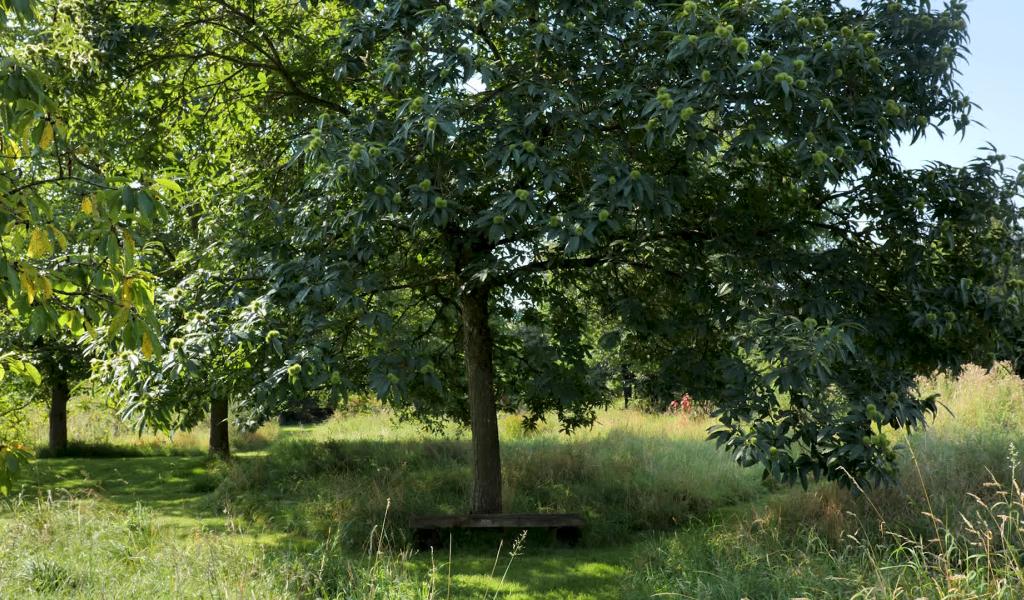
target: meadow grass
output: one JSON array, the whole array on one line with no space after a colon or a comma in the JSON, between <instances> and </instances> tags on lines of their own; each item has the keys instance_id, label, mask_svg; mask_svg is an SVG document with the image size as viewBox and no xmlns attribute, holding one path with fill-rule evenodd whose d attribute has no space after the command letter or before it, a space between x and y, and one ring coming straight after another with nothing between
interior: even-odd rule
<instances>
[{"instance_id":1,"label":"meadow grass","mask_svg":"<svg viewBox=\"0 0 1024 600\"><path fill-rule=\"evenodd\" d=\"M1024 474L1015 450L1024 444L1024 382L1002 367L989 372L971 366L957 379L939 377L921 382L921 394L940 393L945 407L926 431L900 437L903 448L897 484L876 490L845 489L833 484L813 485L809 491L787 490L738 508L729 519L673 532L639 553L647 558L632 576L634 587L649 587L679 598L873 598L1014 599L1024 597L1024 530Z\"/></svg>"},{"instance_id":2,"label":"meadow grass","mask_svg":"<svg viewBox=\"0 0 1024 600\"><path fill-rule=\"evenodd\" d=\"M528 433L516 427L512 416L502 420L505 509L510 512L580 512L588 518L585 544L603 545L636 533L668 530L721 507L749 500L764 492L757 473L738 468L721 452L705 441L707 422L679 417L645 415L624 411L604 412L595 427L566 437L550 425ZM351 544L360 544L373 524L381 522L383 508L390 502L394 536L401 541L410 514L466 513L471 484L469 444L463 432L453 431L444 436L429 435L411 424L386 425L388 418L377 413L338 417L304 435L292 433L275 443L267 454L234 464L216 494L221 504L251 517L313 538L340 527Z\"/></svg>"},{"instance_id":3,"label":"meadow grass","mask_svg":"<svg viewBox=\"0 0 1024 600\"><path fill-rule=\"evenodd\" d=\"M1015 449L1024 445L1024 384L1008 372L968 369L958 380L939 378L922 382L922 393L940 392L953 415L943 412L927 431L905 440L899 486L853 493L831 484L816 484L808 491L762 486L758 471L739 469L705 440L707 421L618 410L602 413L595 427L564 437L552 424L525 433L512 417L501 420L507 511L582 511L589 520L582 547L565 549L540 532L533 532L513 551L517 533L451 536L449 551L412 552L404 527L410 514L465 511L469 482L469 450L465 432L455 428L433 435L380 411L340 415L321 425L301 429L270 426L250 437L230 465L205 458L205 431L138 437L98 418L71 435L100 449L101 458L66 457L35 461L23 489L0 509L0 597L20 598L551 598L1020 598L1024 589L1021 474Z\"/></svg>"}]
</instances>

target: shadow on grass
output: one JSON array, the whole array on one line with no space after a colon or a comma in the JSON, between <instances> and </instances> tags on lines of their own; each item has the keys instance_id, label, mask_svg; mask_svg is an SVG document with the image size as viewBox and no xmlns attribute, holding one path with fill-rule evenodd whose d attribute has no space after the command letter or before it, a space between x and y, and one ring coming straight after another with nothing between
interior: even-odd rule
<instances>
[{"instance_id":1,"label":"shadow on grass","mask_svg":"<svg viewBox=\"0 0 1024 600\"><path fill-rule=\"evenodd\" d=\"M52 450L47 447L41 447L36 452L36 457L40 459L67 458L133 458L171 456L200 456L204 454L201 450L193 448L179 448L168 445L145 445L139 446L104 443L70 442L65 449L57 451Z\"/></svg>"},{"instance_id":2,"label":"shadow on grass","mask_svg":"<svg viewBox=\"0 0 1024 600\"><path fill-rule=\"evenodd\" d=\"M396 549L404 547L405 518L412 512L464 512L470 488L470 454L467 442L446 440L410 441L348 441L318 442L294 437L276 444L264 455L240 454L228 465L196 453L184 455L146 455L131 447L85 447L82 456L34 460L23 481L22 498L83 498L113 506L128 515L141 505L162 534L190 538L200 535L224 535L233 540L242 531L247 544L258 544L271 565L317 564L322 554L337 554L337 560L358 562L370 531L381 522L389 498L393 498L390 516ZM622 598L623 561L628 551L612 546L566 549L553 540L551 531L530 531L524 555L515 559L504 582L502 578L512 541L519 531L502 532L461 532L454 535L452 575L449 580L446 569L438 588L451 588L453 598L491 596L497 591L502 598L570 598L587 599ZM567 511L587 503L591 517L602 518L595 505L616 494L620 502L637 500L645 491L620 476L601 477L602 483L587 482L594 474L613 468L610 455L591 465L599 440L565 446L562 442L538 441L513 442L506 446L507 504L510 510ZM428 552L411 555L406 567L412 576L427 578L432 558ZM613 441L621 458L643 454L648 446L625 448L634 442L622 437ZM503 551L495 575L491 576L499 543ZM333 550L323 550L327 539L341 540ZM446 549L433 557L448 562ZM338 577L348 568L339 562ZM676 447L664 440L656 446Z\"/></svg>"},{"instance_id":3,"label":"shadow on grass","mask_svg":"<svg viewBox=\"0 0 1024 600\"><path fill-rule=\"evenodd\" d=\"M63 498L89 498L128 508L140 505L150 510L158 522L189 528L200 525L211 529L224 529L224 520L211 499L210 493L220 484L224 467L204 455L166 456L133 456L114 458L55 458L33 461L22 484L21 497L26 500L35 497L59 500Z\"/></svg>"},{"instance_id":4,"label":"shadow on grass","mask_svg":"<svg viewBox=\"0 0 1024 600\"><path fill-rule=\"evenodd\" d=\"M387 526L395 549L406 547L408 517L415 514L467 512L471 486L470 447L466 440L347 440L320 442L290 435L261 456L243 455L226 465L199 455L90 458L57 458L33 461L24 495L44 496L57 488L77 497L91 497L128 509L143 505L160 527L169 526L180 535L201 529L216 533L248 532L268 555L287 562L315 553L324 540L338 539L337 551L356 558L388 510ZM763 493L754 473L740 471L710 445L697 439L675 439L615 430L606 435L577 438L540 437L511 440L503 446L506 510L512 512L581 512L588 520L582 547L569 549L558 544L550 531L536 530L528 534L526 554L514 560L500 596L515 598L620 598L625 544L634 544L644 532L669 530L720 505L735 504ZM453 598L497 592L510 544L519 531L458 533L454 534ZM409 567L425 576L430 564L429 552L414 555ZM503 550L496 577L490 577L499 541Z\"/></svg>"}]
</instances>

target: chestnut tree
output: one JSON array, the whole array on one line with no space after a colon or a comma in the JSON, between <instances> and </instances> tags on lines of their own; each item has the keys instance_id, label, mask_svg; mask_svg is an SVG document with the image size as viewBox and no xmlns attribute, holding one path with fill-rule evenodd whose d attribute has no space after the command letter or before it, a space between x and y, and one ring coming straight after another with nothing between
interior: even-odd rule
<instances>
[{"instance_id":1,"label":"chestnut tree","mask_svg":"<svg viewBox=\"0 0 1024 600\"><path fill-rule=\"evenodd\" d=\"M644 362L665 394L691 391L713 399L722 426L711 434L745 465L763 464L766 475L791 482L816 477L877 482L890 475L895 457L886 430L922 427L936 400L916 395L914 377L1005 356L1021 293L1011 276L1019 261L1018 180L995 151L966 167L905 168L893 154L896 143L969 127L972 104L954 78L968 40L964 2L866 1L854 9L835 0L601 1L219 1L155 4L118 16L146 31L135 54L153 65L181 64L179 79L138 78L148 86L198 86L205 69L234 74L219 87L232 102L210 102L205 119L242 102L259 107L243 132L271 131L287 140L288 157L245 171L266 179L234 197L236 214L253 232L238 246L260 299L270 332L255 344L283 344L285 359L261 352L260 389L372 389L406 415L465 420L472 430L474 513L502 510L498 412L524 411L528 424L555 414L568 429L591 422L606 393L606 376L589 359L597 342ZM595 314L605 335L593 339ZM254 82L239 94L238 79Z\"/></svg>"}]
</instances>

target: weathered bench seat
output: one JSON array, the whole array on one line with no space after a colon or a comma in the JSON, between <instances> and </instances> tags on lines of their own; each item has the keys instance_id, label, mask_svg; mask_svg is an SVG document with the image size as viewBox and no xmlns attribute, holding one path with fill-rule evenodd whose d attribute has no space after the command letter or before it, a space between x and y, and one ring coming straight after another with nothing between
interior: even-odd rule
<instances>
[{"instance_id":1,"label":"weathered bench seat","mask_svg":"<svg viewBox=\"0 0 1024 600\"><path fill-rule=\"evenodd\" d=\"M578 514L520 513L493 514L443 515L416 516L409 521L416 547L422 549L443 547L444 538L440 535L443 530L458 529L514 529L518 530L541 529L553 529L557 540L568 545L575 545L582 538L582 529L585 524L584 518Z\"/></svg>"}]
</instances>

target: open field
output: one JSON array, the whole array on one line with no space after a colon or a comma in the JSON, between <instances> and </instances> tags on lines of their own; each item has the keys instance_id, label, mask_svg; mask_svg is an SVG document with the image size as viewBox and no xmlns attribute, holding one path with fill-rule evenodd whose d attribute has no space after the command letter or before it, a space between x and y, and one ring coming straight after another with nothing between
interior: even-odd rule
<instances>
[{"instance_id":1,"label":"open field","mask_svg":"<svg viewBox=\"0 0 1024 600\"><path fill-rule=\"evenodd\" d=\"M899 486L856 496L831 484L815 484L808 492L762 484L758 471L740 469L704 439L707 423L701 419L615 410L602 413L595 428L568 437L549 427L527 435L509 418L502 422L507 509L513 511L579 511L590 523L580 548L562 548L541 533L532 533L516 548L516 534L453 537L451 547L432 554L409 551L403 523L413 513L467 510L470 452L463 431L429 434L380 412L342 415L312 428L267 427L238 441L241 449L232 465L211 462L204 456L204 431L138 438L109 424L99 411L80 406L71 434L92 443L80 452L100 456L35 460L21 491L0 510L0 598L578 598L917 598L1018 598L1023 572L1019 559L1022 507L1011 482L1021 477L1014 449L1024 445L1024 386L1013 376L969 370L959 381L929 381L924 388L939 391L955 417L942 413L928 432L909 440Z\"/></svg>"}]
</instances>

